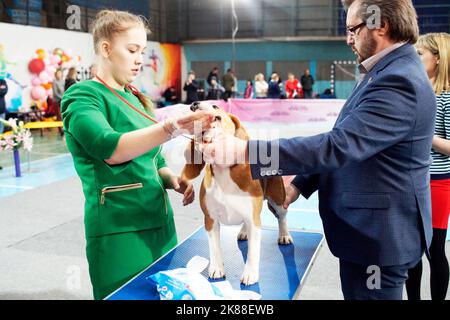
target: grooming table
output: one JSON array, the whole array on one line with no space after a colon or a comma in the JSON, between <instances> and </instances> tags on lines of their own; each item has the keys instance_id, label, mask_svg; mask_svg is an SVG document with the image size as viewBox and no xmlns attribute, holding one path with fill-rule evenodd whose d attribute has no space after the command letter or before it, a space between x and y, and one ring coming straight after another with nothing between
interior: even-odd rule
<instances>
[{"instance_id":1,"label":"grooming table","mask_svg":"<svg viewBox=\"0 0 450 320\"><path fill-rule=\"evenodd\" d=\"M262 300L282 300L299 299L300 290L317 254L322 244L323 234L300 231L290 231L295 244L287 245L277 245L278 229L262 228L262 238L259 282L250 286L240 285L240 277L243 271L247 253L247 241L238 241L237 236L241 226L221 226L221 246L223 254L226 279L229 280L234 289L243 289L256 291L262 295ZM174 248L120 288L104 299L109 300L160 300L156 285L145 279L149 276L160 271L184 267L191 258L198 255L209 259L209 250L206 230L202 227ZM208 278L207 268L201 273Z\"/></svg>"}]
</instances>

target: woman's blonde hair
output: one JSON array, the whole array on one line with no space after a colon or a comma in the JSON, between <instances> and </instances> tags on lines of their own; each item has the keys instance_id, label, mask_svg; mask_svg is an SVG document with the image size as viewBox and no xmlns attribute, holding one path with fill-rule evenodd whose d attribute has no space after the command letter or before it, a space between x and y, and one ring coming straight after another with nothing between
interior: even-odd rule
<instances>
[{"instance_id":1,"label":"woman's blonde hair","mask_svg":"<svg viewBox=\"0 0 450 320\"><path fill-rule=\"evenodd\" d=\"M255 75L255 81L264 81L264 75L261 73L259 73Z\"/></svg>"},{"instance_id":2,"label":"woman's blonde hair","mask_svg":"<svg viewBox=\"0 0 450 320\"><path fill-rule=\"evenodd\" d=\"M450 90L450 34L446 33L429 33L424 35L420 36L416 44L416 47L425 49L430 51L434 55L438 56L438 60L439 62L436 67L436 74L435 81L433 84L433 88L436 94L439 95L444 91Z\"/></svg>"},{"instance_id":3,"label":"woman's blonde hair","mask_svg":"<svg viewBox=\"0 0 450 320\"><path fill-rule=\"evenodd\" d=\"M100 10L91 25L91 32L93 36L93 41L95 53L99 54L101 41L106 40L112 42L116 35L126 31L131 28L136 27L142 27L149 35L150 31L146 17L138 16L126 11L108 10ZM135 94L146 109L152 111L153 107L151 100L146 96L140 92L130 91Z\"/></svg>"}]
</instances>

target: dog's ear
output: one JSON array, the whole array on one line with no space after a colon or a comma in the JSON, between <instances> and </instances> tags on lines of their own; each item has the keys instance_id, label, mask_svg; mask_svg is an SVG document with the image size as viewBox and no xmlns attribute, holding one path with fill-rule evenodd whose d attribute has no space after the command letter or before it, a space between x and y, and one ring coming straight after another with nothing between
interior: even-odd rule
<instances>
[{"instance_id":1,"label":"dog's ear","mask_svg":"<svg viewBox=\"0 0 450 320\"><path fill-rule=\"evenodd\" d=\"M184 153L186 163L182 171L181 178L183 179L190 180L194 179L199 176L205 165L203 158L201 153L195 149L195 143L193 139L188 145Z\"/></svg>"},{"instance_id":2,"label":"dog's ear","mask_svg":"<svg viewBox=\"0 0 450 320\"><path fill-rule=\"evenodd\" d=\"M243 140L249 140L249 136L245 129L241 124L239 119L235 116L233 114L229 113L228 115L233 122L235 126L235 136Z\"/></svg>"}]
</instances>

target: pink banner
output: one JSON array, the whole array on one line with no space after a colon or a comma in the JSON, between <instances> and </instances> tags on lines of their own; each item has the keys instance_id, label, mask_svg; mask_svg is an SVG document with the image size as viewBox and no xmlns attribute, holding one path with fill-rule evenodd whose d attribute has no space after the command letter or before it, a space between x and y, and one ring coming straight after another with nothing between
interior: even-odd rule
<instances>
[{"instance_id":1,"label":"pink banner","mask_svg":"<svg viewBox=\"0 0 450 320\"><path fill-rule=\"evenodd\" d=\"M260 122L293 123L325 123L330 122L334 123L341 109L346 100L334 99L275 99L229 99L228 102L222 100L218 101L209 101L218 105L225 110L235 115L242 121L256 123ZM161 120L185 112L189 111L189 106L180 104L155 110L157 117Z\"/></svg>"}]
</instances>

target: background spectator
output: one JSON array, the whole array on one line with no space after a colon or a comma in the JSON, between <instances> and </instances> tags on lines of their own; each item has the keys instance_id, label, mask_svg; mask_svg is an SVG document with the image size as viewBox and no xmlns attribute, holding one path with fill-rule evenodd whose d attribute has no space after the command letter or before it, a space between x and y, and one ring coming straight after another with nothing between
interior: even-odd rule
<instances>
[{"instance_id":1,"label":"background spectator","mask_svg":"<svg viewBox=\"0 0 450 320\"><path fill-rule=\"evenodd\" d=\"M64 89L65 86L63 76L62 70L58 69L55 73L55 78L52 84L52 102L53 103L49 104L49 108L53 109L49 112L56 116L56 121L61 121L61 117L60 104L65 90ZM58 130L61 136L62 134L63 136L63 131L61 127L59 127Z\"/></svg>"},{"instance_id":2,"label":"background spectator","mask_svg":"<svg viewBox=\"0 0 450 320\"><path fill-rule=\"evenodd\" d=\"M164 106L172 105L178 103L179 100L177 96L176 91L174 86L170 86L164 91L163 96L165 100Z\"/></svg>"},{"instance_id":3,"label":"background spectator","mask_svg":"<svg viewBox=\"0 0 450 320\"><path fill-rule=\"evenodd\" d=\"M225 90L218 82L215 77L212 77L210 87L209 87L206 99L209 100L217 100L221 99L223 94L224 94Z\"/></svg>"},{"instance_id":4,"label":"background spectator","mask_svg":"<svg viewBox=\"0 0 450 320\"><path fill-rule=\"evenodd\" d=\"M259 99L263 98L267 98L268 88L268 83L265 81L264 76L262 73L260 73L255 76L255 88L256 98Z\"/></svg>"},{"instance_id":5,"label":"background spectator","mask_svg":"<svg viewBox=\"0 0 450 320\"><path fill-rule=\"evenodd\" d=\"M310 75L310 71L309 69L305 69L305 73L301 78L301 84L304 94L304 98L309 99L313 98L312 97L313 88L314 80L312 76Z\"/></svg>"},{"instance_id":6,"label":"background spectator","mask_svg":"<svg viewBox=\"0 0 450 320\"><path fill-rule=\"evenodd\" d=\"M97 66L94 64L92 64L89 68L89 79L91 79L95 78L95 77L97 73Z\"/></svg>"},{"instance_id":7,"label":"background spectator","mask_svg":"<svg viewBox=\"0 0 450 320\"><path fill-rule=\"evenodd\" d=\"M271 79L268 85L268 98L273 99L279 99L281 96L281 94L280 79L279 75L275 72L271 74Z\"/></svg>"},{"instance_id":8,"label":"background spectator","mask_svg":"<svg viewBox=\"0 0 450 320\"><path fill-rule=\"evenodd\" d=\"M77 72L76 68L72 67L73 68L70 68L66 77L64 88L64 92L65 90L66 92L69 87L77 82Z\"/></svg>"},{"instance_id":9,"label":"background spectator","mask_svg":"<svg viewBox=\"0 0 450 320\"><path fill-rule=\"evenodd\" d=\"M199 86L196 80L195 79L195 73L191 70L188 75L188 78L184 85L183 90L187 92L187 98L185 104L190 104L194 102L199 100L198 98L198 94L197 89L198 91Z\"/></svg>"},{"instance_id":10,"label":"background spectator","mask_svg":"<svg viewBox=\"0 0 450 320\"><path fill-rule=\"evenodd\" d=\"M234 88L235 88L235 78L234 73L232 69L228 69L226 74L223 76L222 83L225 90L225 92L223 97L226 102L228 99L228 98L232 97Z\"/></svg>"},{"instance_id":11,"label":"background spectator","mask_svg":"<svg viewBox=\"0 0 450 320\"><path fill-rule=\"evenodd\" d=\"M219 81L219 69L218 67L214 67L213 70L211 70L207 78L207 82L209 86L213 85L211 83L212 78L215 78L218 83Z\"/></svg>"},{"instance_id":12,"label":"background spectator","mask_svg":"<svg viewBox=\"0 0 450 320\"><path fill-rule=\"evenodd\" d=\"M0 79L0 118L5 119L6 111L6 102L5 97L8 91L8 87L7 83L5 79ZM0 122L0 135L3 133L4 127L3 123Z\"/></svg>"},{"instance_id":13,"label":"background spectator","mask_svg":"<svg viewBox=\"0 0 450 320\"><path fill-rule=\"evenodd\" d=\"M336 97L332 92L330 88L326 88L328 89L325 89L323 93L317 96L321 99L335 99Z\"/></svg>"},{"instance_id":14,"label":"background spectator","mask_svg":"<svg viewBox=\"0 0 450 320\"><path fill-rule=\"evenodd\" d=\"M288 73L288 79L285 84L285 89L287 99L300 98L302 97L302 89L298 79L296 79L293 73Z\"/></svg>"},{"instance_id":15,"label":"background spectator","mask_svg":"<svg viewBox=\"0 0 450 320\"><path fill-rule=\"evenodd\" d=\"M252 99L254 94L253 89L253 85L251 80L249 78L246 83L246 86L244 94L244 99Z\"/></svg>"}]
</instances>

